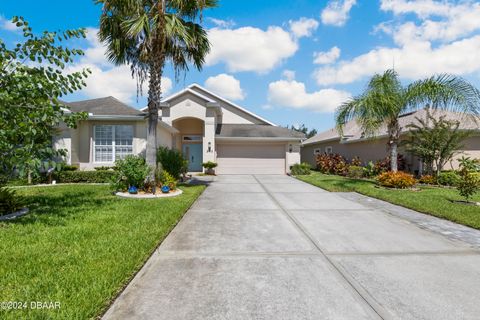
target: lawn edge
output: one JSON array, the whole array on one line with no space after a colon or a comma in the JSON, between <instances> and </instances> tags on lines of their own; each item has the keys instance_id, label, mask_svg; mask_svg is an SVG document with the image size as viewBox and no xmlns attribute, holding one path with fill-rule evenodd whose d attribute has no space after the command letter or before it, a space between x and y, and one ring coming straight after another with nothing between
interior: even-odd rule
<instances>
[{"instance_id":1,"label":"lawn edge","mask_svg":"<svg viewBox=\"0 0 480 320\"><path fill-rule=\"evenodd\" d=\"M198 200L199 197L201 196L208 186L207 184L206 187L200 192L198 196L182 214L181 216L175 224L173 224L166 234L164 238L153 248L146 258L127 280L108 302L106 304L101 310L97 316L95 316L95 319L102 319L103 317L108 311L119 297L142 269L165 240L180 222L184 217L185 215Z\"/></svg>"},{"instance_id":2,"label":"lawn edge","mask_svg":"<svg viewBox=\"0 0 480 320\"><path fill-rule=\"evenodd\" d=\"M368 197L379 200L384 201L393 205L396 205L400 207L414 211L420 214L423 214L440 219L454 223L470 228L477 230L480 230L480 227L478 227L463 223L459 221L452 219L447 218L449 217L440 216L433 213L416 208L411 207L404 204L397 203L378 197L367 194L357 190L339 191L333 191L326 188L321 187L310 182L299 178L299 177L295 176L295 179L304 182L328 192L337 193L346 193L344 192L356 193ZM356 179L341 177L343 178L353 180L360 180Z\"/></svg>"}]
</instances>

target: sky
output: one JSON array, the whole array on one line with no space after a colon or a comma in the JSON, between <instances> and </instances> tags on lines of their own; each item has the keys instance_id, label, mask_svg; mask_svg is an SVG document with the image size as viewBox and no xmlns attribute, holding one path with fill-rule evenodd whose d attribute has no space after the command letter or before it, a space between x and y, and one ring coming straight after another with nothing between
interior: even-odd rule
<instances>
[{"instance_id":1,"label":"sky","mask_svg":"<svg viewBox=\"0 0 480 320\"><path fill-rule=\"evenodd\" d=\"M193 83L197 83L247 109L279 125L306 125L309 129L326 130L334 126L334 110L341 103L362 92L372 75L394 67L405 84L418 79L440 73L450 73L461 76L480 88L480 1L388 0L219 0L219 7L204 12L203 26L208 30L211 49L201 72L192 69L177 80L170 65L166 67L162 85L164 97L176 92ZM87 67L92 71L85 89L63 98L68 101L96 98L111 95L136 108L146 106L146 96L137 97L137 87L128 66L114 66L105 59L103 46L96 37L101 7L92 0L67 1L63 0L40 1L36 0L2 0L0 4L0 38L10 45L19 40L19 34L8 20L15 15L22 16L30 23L35 32L61 30L75 28L87 28L87 38L72 44L84 50L85 55L74 62L67 71L75 71Z\"/></svg>"}]
</instances>

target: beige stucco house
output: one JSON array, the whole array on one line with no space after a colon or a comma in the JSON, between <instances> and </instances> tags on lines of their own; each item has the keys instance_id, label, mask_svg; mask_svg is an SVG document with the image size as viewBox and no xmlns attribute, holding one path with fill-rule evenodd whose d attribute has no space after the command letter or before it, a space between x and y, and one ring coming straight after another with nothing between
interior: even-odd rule
<instances>
[{"instance_id":1,"label":"beige stucco house","mask_svg":"<svg viewBox=\"0 0 480 320\"><path fill-rule=\"evenodd\" d=\"M160 118L157 129L157 137L158 145L181 150L184 156L189 162L189 172L203 172L202 163L209 161L217 162L218 166L216 170L217 174L287 174L293 164L300 162L300 145L304 135L297 132L277 126L263 118L211 92L196 84L192 84L185 89L161 101ZM112 97L66 103L72 113L83 111L89 114L88 120L81 121L76 129L63 128L58 136L53 139L55 147L68 150L67 163L77 165L83 170L90 170L100 166L112 166L115 160L123 157L128 154L145 154L147 127L146 108L142 110L134 109Z\"/></svg>"},{"instance_id":2,"label":"beige stucco house","mask_svg":"<svg viewBox=\"0 0 480 320\"><path fill-rule=\"evenodd\" d=\"M375 161L386 157L388 153L388 139L386 127L383 127L376 133L374 138L365 137L360 126L353 120L346 123L342 137L335 128L320 133L313 137L306 140L302 143L302 147L301 156L302 162L307 162L314 166L316 165L315 160L317 154L328 153L334 153L339 154L348 159L355 157L360 157L365 164L371 161ZM437 110L432 112L432 115L436 117L445 116L447 119L460 121L460 129L472 131L472 135L464 141L464 148L458 152L450 162L446 165L445 170L458 168L458 163L457 159L462 156L469 156L473 158L480 158L480 120L476 122L472 117L457 113ZM407 125L413 123L417 122L416 118L425 119L427 114L425 109L402 115L399 120L402 129L401 140L407 139L408 130ZM407 170L413 172L418 172L422 165L420 160L405 151L401 146L398 152L404 155L406 162Z\"/></svg>"}]
</instances>

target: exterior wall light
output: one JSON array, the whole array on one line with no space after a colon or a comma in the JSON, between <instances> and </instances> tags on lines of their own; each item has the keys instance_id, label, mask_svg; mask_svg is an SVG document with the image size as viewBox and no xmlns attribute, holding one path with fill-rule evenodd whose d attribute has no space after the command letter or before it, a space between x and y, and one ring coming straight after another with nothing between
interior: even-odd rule
<instances>
[{"instance_id":1,"label":"exterior wall light","mask_svg":"<svg viewBox=\"0 0 480 320\"><path fill-rule=\"evenodd\" d=\"M207 152L210 153L212 152L211 143L212 142L208 142L208 147Z\"/></svg>"}]
</instances>

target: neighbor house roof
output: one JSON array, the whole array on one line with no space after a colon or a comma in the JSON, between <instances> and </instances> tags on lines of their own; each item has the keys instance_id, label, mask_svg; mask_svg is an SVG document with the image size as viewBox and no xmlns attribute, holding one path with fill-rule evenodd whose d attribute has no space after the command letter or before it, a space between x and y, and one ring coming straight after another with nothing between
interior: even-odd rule
<instances>
[{"instance_id":1,"label":"neighbor house roof","mask_svg":"<svg viewBox=\"0 0 480 320\"><path fill-rule=\"evenodd\" d=\"M143 117L147 115L141 111L129 106L126 104L111 96L107 97L80 101L74 102L63 102L68 106L72 112L87 112L91 116L141 116Z\"/></svg>"},{"instance_id":2,"label":"neighbor house roof","mask_svg":"<svg viewBox=\"0 0 480 320\"><path fill-rule=\"evenodd\" d=\"M302 145L307 145L342 139L342 143L347 143L356 142L367 139L360 125L355 120L351 120L344 125L343 132L343 137L341 137L336 128L333 128L315 135L315 136L304 141ZM437 118L444 116L448 120L456 120L460 122L460 129L467 130L480 130L480 119L477 115L477 123L474 116L464 114L455 112L440 110L434 110L430 113ZM426 119L427 113L426 109L422 109L417 111L405 114L400 116L399 123L403 134L409 131L406 125L418 123L417 118ZM384 137L388 135L386 126L384 124L375 134L376 137Z\"/></svg>"},{"instance_id":3,"label":"neighbor house roof","mask_svg":"<svg viewBox=\"0 0 480 320\"><path fill-rule=\"evenodd\" d=\"M304 134L296 131L281 127L273 126L269 125L249 124L218 124L216 128L216 138L244 138L275 139L298 140L305 138Z\"/></svg>"}]
</instances>

